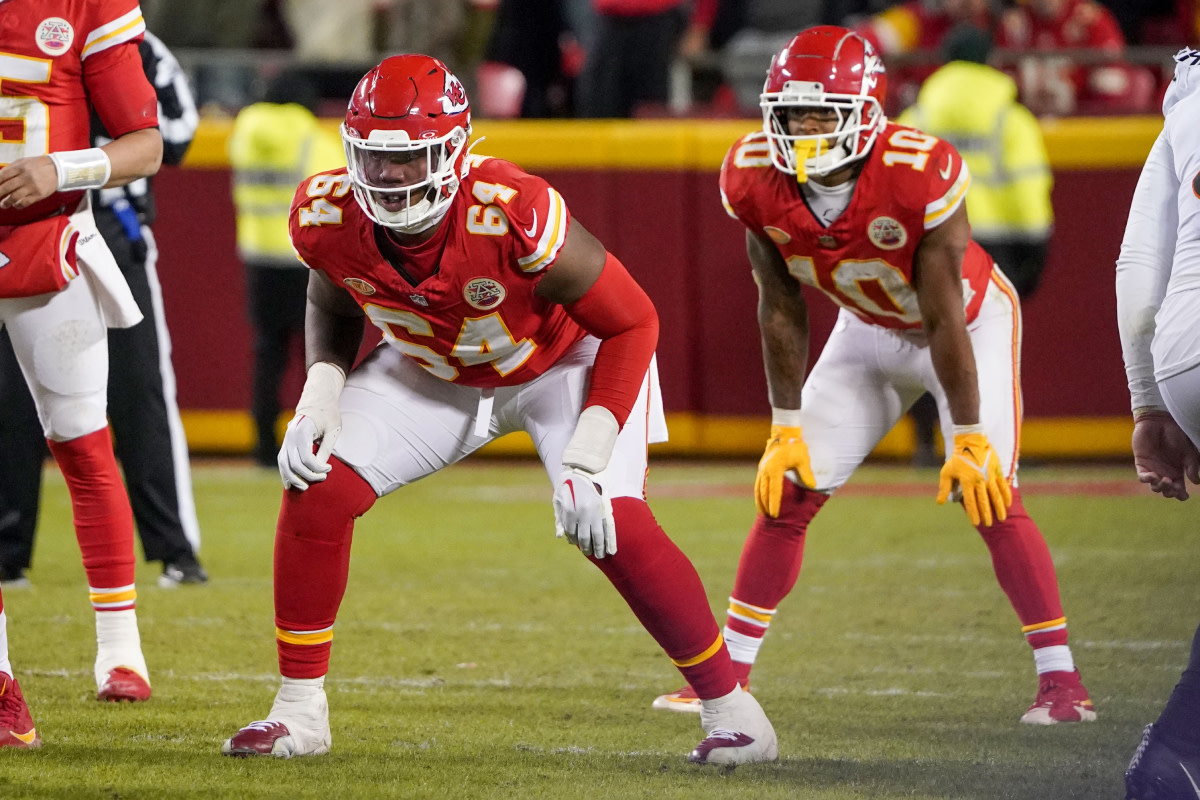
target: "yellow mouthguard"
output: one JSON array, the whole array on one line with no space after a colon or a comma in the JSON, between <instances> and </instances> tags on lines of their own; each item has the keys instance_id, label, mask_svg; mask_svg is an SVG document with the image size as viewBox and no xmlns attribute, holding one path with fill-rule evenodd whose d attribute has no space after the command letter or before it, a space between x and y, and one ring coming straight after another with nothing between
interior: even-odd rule
<instances>
[{"instance_id":1,"label":"yellow mouthguard","mask_svg":"<svg viewBox=\"0 0 1200 800\"><path fill-rule=\"evenodd\" d=\"M794 142L793 146L796 163L796 178L798 183L803 183L807 182L807 161L815 155L817 150L817 142L810 139L798 140Z\"/></svg>"}]
</instances>

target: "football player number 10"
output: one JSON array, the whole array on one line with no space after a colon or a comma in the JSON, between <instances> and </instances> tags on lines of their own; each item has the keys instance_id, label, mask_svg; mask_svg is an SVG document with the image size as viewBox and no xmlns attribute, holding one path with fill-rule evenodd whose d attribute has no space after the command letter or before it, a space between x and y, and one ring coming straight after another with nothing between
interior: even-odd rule
<instances>
[{"instance_id":1,"label":"football player number 10","mask_svg":"<svg viewBox=\"0 0 1200 800\"><path fill-rule=\"evenodd\" d=\"M813 259L798 254L785 257L789 272L800 282L820 290L841 306L873 315L891 317L907 323L919 322L921 318L914 289L900 270L881 259L839 261L827 275L818 274ZM886 166L907 166L919 172L924 171L928 163L929 153L938 142L936 138L914 130L898 129L889 138L881 159ZM751 139L745 143L734 158L738 167L770 166L771 162L767 143L760 139Z\"/></svg>"}]
</instances>

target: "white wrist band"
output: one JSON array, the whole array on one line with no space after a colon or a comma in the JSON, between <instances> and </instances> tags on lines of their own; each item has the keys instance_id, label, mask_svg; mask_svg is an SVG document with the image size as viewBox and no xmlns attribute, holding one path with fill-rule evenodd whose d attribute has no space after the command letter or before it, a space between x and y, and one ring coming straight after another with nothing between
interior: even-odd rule
<instances>
[{"instance_id":1,"label":"white wrist band","mask_svg":"<svg viewBox=\"0 0 1200 800\"><path fill-rule=\"evenodd\" d=\"M564 466L576 467L594 475L602 471L607 467L621 427L612 412L603 406L594 405L586 407L581 413L576 428L563 453L562 462Z\"/></svg>"},{"instance_id":2,"label":"white wrist band","mask_svg":"<svg viewBox=\"0 0 1200 800\"><path fill-rule=\"evenodd\" d=\"M976 424L964 425L953 425L953 435L957 437L958 436L984 433L984 428L982 423L974 423Z\"/></svg>"},{"instance_id":3,"label":"white wrist band","mask_svg":"<svg viewBox=\"0 0 1200 800\"><path fill-rule=\"evenodd\" d=\"M111 163L107 154L99 147L80 150L53 152L48 155L55 166L57 174L57 191L66 191L102 188L108 181L111 174Z\"/></svg>"},{"instance_id":4,"label":"white wrist band","mask_svg":"<svg viewBox=\"0 0 1200 800\"><path fill-rule=\"evenodd\" d=\"M801 427L800 417L801 413L800 409L783 409L772 407L772 425L783 427Z\"/></svg>"}]
</instances>

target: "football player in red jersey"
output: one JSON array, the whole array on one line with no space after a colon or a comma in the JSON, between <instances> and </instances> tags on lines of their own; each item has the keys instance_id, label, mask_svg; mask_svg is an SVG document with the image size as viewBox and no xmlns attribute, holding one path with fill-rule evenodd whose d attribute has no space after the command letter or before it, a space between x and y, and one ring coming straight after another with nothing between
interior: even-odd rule
<instances>
[{"instance_id":1,"label":"football player in red jersey","mask_svg":"<svg viewBox=\"0 0 1200 800\"><path fill-rule=\"evenodd\" d=\"M762 96L763 130L743 137L730 149L721 171L721 196L730 214L745 225L748 254L759 291L758 313L773 423L754 487L758 514L743 548L724 633L743 687L777 607L798 579L807 526L832 493L840 488L913 402L928 389L937 400L946 441L953 443L940 475L937 502L959 497L990 551L996 576L1018 615L1035 657L1040 691L1021 721L1040 724L1094 719L1095 714L1073 663L1052 560L1041 534L1024 509L1016 480L1021 406L1019 371L1021 316L1016 292L980 246L971 240L964 202L970 174L952 145L916 130L888 123L882 111L886 90L886 70L869 42L847 29L826 25L802 31L773 59ZM809 335L802 285L819 290L841 307L835 328L806 381ZM693 692L688 688L655 699L655 708L694 711Z\"/></svg>"},{"instance_id":2,"label":"football player in red jersey","mask_svg":"<svg viewBox=\"0 0 1200 800\"><path fill-rule=\"evenodd\" d=\"M115 462L106 420L107 327L128 327L142 317L119 270L93 223L86 190L123 184L156 173L162 156L155 92L143 73L138 47L145 26L136 0L0 0L0 211L0 324L7 327L15 353L35 400L41 425L71 493L75 525L96 617L98 652L94 668L100 700L144 700L150 696L149 674L142 654L135 612L133 525L129 502ZM0 746L34 747L39 741L9 664L3 607L0 600ZM100 148L89 148L89 105L94 106L115 140Z\"/></svg>"},{"instance_id":3,"label":"football player in red jersey","mask_svg":"<svg viewBox=\"0 0 1200 800\"><path fill-rule=\"evenodd\" d=\"M348 168L317 174L301 183L292 206L291 239L310 272L306 323L308 376L278 458L285 489L276 534L274 574L277 645L282 684L267 718L241 729L222 746L224 754L289 756L324 754L331 742L324 683L338 607L346 587L353 523L376 499L458 461L498 436L522 429L530 434L554 487L553 504L558 531L604 573L698 694L704 739L688 758L699 763L738 764L776 759L776 735L760 706L738 687L729 655L694 567L659 527L644 499L647 442L665 438L654 357L659 321L650 300L617 259L574 218L553 186L506 161L468 154L470 107L461 83L440 61L420 54L387 58L363 78L353 94L342 129ZM382 330L384 340L362 363L352 368L368 320Z\"/></svg>"}]
</instances>

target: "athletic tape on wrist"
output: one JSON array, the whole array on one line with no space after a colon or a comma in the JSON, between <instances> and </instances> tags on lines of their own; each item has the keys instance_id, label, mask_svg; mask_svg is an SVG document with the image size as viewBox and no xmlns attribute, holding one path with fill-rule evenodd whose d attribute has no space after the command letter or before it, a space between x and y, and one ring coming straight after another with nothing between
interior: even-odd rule
<instances>
[{"instance_id":1,"label":"athletic tape on wrist","mask_svg":"<svg viewBox=\"0 0 1200 800\"><path fill-rule=\"evenodd\" d=\"M953 434L955 437L975 434L984 434L984 428L982 422L968 425L953 425Z\"/></svg>"},{"instance_id":2,"label":"athletic tape on wrist","mask_svg":"<svg viewBox=\"0 0 1200 800\"><path fill-rule=\"evenodd\" d=\"M111 163L107 154L100 148L90 148L80 150L53 152L49 154L57 172L57 191L66 191L102 188L108 181L111 174Z\"/></svg>"},{"instance_id":3,"label":"athletic tape on wrist","mask_svg":"<svg viewBox=\"0 0 1200 800\"><path fill-rule=\"evenodd\" d=\"M801 413L800 409L784 409L772 407L772 425L784 427L800 427L800 417Z\"/></svg>"},{"instance_id":4,"label":"athletic tape on wrist","mask_svg":"<svg viewBox=\"0 0 1200 800\"><path fill-rule=\"evenodd\" d=\"M308 370L307 375L300 399L297 405L297 413L304 409L315 405L319 406L329 402L336 402L343 390L346 378L344 371L337 365L327 362L316 362Z\"/></svg>"},{"instance_id":5,"label":"athletic tape on wrist","mask_svg":"<svg viewBox=\"0 0 1200 800\"><path fill-rule=\"evenodd\" d=\"M602 471L607 467L619 432L620 426L612 412L603 406L594 405L586 407L581 413L575 430L563 454L562 462L564 466L578 468L593 475Z\"/></svg>"}]
</instances>

